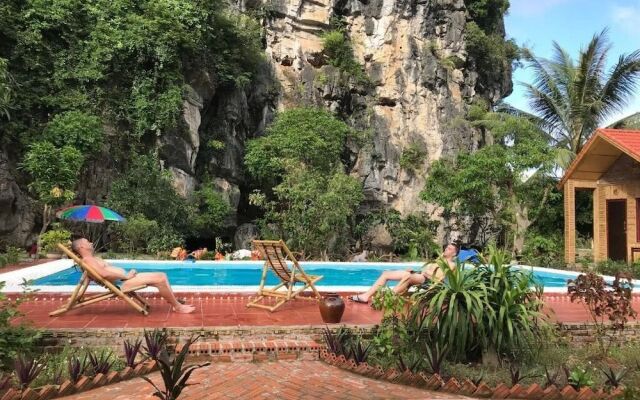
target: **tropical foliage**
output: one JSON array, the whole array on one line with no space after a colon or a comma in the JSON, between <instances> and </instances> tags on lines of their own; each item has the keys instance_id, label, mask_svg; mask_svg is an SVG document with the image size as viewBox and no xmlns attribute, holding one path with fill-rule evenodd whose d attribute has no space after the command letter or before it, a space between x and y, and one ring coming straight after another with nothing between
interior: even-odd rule
<instances>
[{"instance_id":1,"label":"tropical foliage","mask_svg":"<svg viewBox=\"0 0 640 400\"><path fill-rule=\"evenodd\" d=\"M533 83L524 83L530 99L530 103L541 125L549 135L552 145L567 151L570 156L578 153L587 139L609 117L622 110L640 85L640 49L627 55L620 55L616 62L607 70L608 58L611 47L606 30L595 35L586 47L578 54L577 59L573 59L567 51L554 42L554 53L551 59L544 59L536 56L529 50L524 51L524 57L532 69L535 77ZM571 157L565 157L564 166Z\"/></svg>"}]
</instances>

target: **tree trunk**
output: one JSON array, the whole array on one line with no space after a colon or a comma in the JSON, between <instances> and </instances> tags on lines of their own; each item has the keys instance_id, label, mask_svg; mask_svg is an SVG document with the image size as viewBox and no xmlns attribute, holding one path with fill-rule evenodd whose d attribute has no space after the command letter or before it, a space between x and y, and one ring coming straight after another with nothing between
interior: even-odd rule
<instances>
[{"instance_id":1,"label":"tree trunk","mask_svg":"<svg viewBox=\"0 0 640 400\"><path fill-rule=\"evenodd\" d=\"M527 229L531 226L531 222L528 217L528 207L521 204L514 200L515 221L513 229L514 229L514 235L512 251L517 255L522 254Z\"/></svg>"},{"instance_id":2,"label":"tree trunk","mask_svg":"<svg viewBox=\"0 0 640 400\"><path fill-rule=\"evenodd\" d=\"M44 205L42 227L37 240L37 249L36 258L39 258L39 256L41 249L42 236L46 231L50 222L50 216L51 206L50 206L46 204Z\"/></svg>"}]
</instances>

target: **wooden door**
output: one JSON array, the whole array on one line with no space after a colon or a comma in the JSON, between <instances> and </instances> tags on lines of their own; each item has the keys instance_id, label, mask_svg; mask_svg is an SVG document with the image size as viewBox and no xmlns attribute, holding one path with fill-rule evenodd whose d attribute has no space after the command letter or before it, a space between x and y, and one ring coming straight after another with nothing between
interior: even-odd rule
<instances>
[{"instance_id":1,"label":"wooden door","mask_svg":"<svg viewBox=\"0 0 640 400\"><path fill-rule=\"evenodd\" d=\"M627 246L626 223L626 200L622 199L617 199L615 200L607 200L607 247L608 253L607 255L609 259L619 261L627 261Z\"/></svg>"}]
</instances>

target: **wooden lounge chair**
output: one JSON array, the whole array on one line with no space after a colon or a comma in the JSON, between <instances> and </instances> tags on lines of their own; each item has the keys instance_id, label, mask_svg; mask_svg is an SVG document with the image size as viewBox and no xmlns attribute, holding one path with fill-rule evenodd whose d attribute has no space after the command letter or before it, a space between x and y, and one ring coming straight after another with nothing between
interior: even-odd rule
<instances>
[{"instance_id":1,"label":"wooden lounge chair","mask_svg":"<svg viewBox=\"0 0 640 400\"><path fill-rule=\"evenodd\" d=\"M272 312L288 301L297 298L308 300L318 300L321 296L315 287L315 283L320 280L323 276L311 275L306 274L296 259L283 241L259 240L255 240L253 243L254 248L260 252L265 260L257 298L247 304L247 307L256 307L266 309ZM273 288L269 289L264 289L268 269L272 270L281 282ZM274 298L278 300L275 305L272 306L261 304L265 298ZM311 289L314 295L313 297L297 296L309 288ZM294 267L290 269L287 263L287 257ZM295 288L296 283L301 283L303 287ZM285 286L285 290L277 290Z\"/></svg>"},{"instance_id":2,"label":"wooden lounge chair","mask_svg":"<svg viewBox=\"0 0 640 400\"><path fill-rule=\"evenodd\" d=\"M62 244L56 245L71 259L75 262L78 267L82 270L82 276L67 304L63 307L50 313L49 316L56 316L64 313L68 311L115 297L120 298L136 310L146 316L149 314L149 305L135 292L148 286L146 285L141 285L125 291L121 290L118 286L100 276L91 266L87 264L73 252ZM89 296L85 296L86 290L91 280L107 289L108 293L97 294Z\"/></svg>"}]
</instances>

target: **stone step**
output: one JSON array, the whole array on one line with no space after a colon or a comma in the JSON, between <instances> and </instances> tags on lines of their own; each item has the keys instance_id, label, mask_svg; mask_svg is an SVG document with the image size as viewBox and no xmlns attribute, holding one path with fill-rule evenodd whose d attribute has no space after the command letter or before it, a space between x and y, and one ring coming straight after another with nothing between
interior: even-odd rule
<instances>
[{"instance_id":1,"label":"stone step","mask_svg":"<svg viewBox=\"0 0 640 400\"><path fill-rule=\"evenodd\" d=\"M211 341L197 342L191 345L187 354L198 357L205 357L214 361L227 362L278 361L306 360L319 360L319 351L324 347L314 340L246 340L242 341L234 340L232 341ZM178 344L176 348L177 353L183 349L184 344Z\"/></svg>"}]
</instances>

